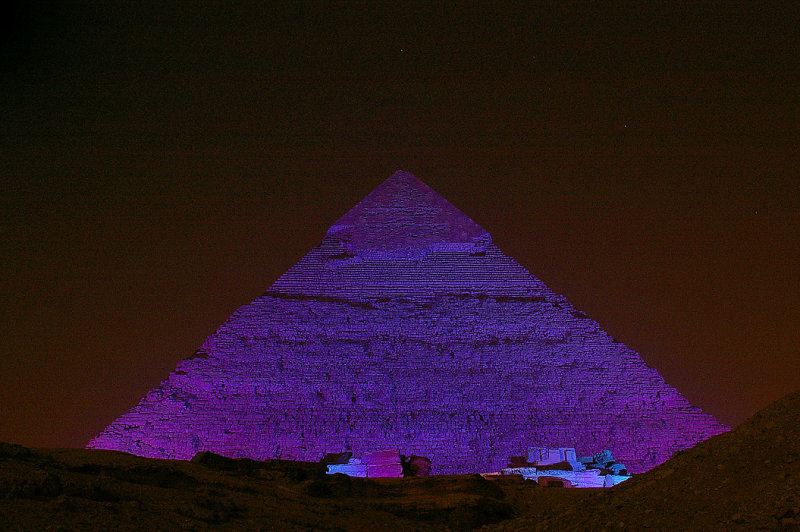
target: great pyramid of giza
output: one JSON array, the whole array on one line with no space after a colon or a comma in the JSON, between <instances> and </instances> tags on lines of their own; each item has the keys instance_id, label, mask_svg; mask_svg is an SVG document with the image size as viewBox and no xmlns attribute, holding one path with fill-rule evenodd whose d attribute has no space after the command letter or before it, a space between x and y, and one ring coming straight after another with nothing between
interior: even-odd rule
<instances>
[{"instance_id":1,"label":"great pyramid of giza","mask_svg":"<svg viewBox=\"0 0 800 532\"><path fill-rule=\"evenodd\" d=\"M579 455L608 449L633 472L643 472L667 460L673 453L728 429L690 403L641 358L495 246L488 232L411 174L399 170L330 227L322 241L253 302L238 309L191 357L181 361L169 377L89 443L88 447L121 450L141 456L186 459L205 449L230 457L275 458L317 461L326 453L351 451L356 457L386 447L432 459L434 473L492 472L505 466L509 457L524 455L528 446L575 447Z\"/></svg>"}]
</instances>

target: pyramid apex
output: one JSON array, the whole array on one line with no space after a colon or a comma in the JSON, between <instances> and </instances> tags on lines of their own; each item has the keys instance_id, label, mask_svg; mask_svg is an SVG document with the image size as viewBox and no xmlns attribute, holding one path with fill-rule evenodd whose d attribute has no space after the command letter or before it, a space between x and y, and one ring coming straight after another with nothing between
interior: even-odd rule
<instances>
[{"instance_id":1,"label":"pyramid apex","mask_svg":"<svg viewBox=\"0 0 800 532\"><path fill-rule=\"evenodd\" d=\"M397 170L329 228L326 237L340 241L353 251L370 250L422 249L434 244L457 244L486 245L492 241L488 232L409 171Z\"/></svg>"},{"instance_id":2,"label":"pyramid apex","mask_svg":"<svg viewBox=\"0 0 800 532\"><path fill-rule=\"evenodd\" d=\"M405 176L406 177L410 177L418 180L419 179L410 172L402 169L398 169L388 178L386 179L400 178Z\"/></svg>"},{"instance_id":3,"label":"pyramid apex","mask_svg":"<svg viewBox=\"0 0 800 532\"><path fill-rule=\"evenodd\" d=\"M373 191L377 191L380 187L389 186L399 187L406 186L418 190L422 192L426 191L430 191L443 199L439 194L434 191L424 182L409 171L399 169L394 172Z\"/></svg>"},{"instance_id":4,"label":"pyramid apex","mask_svg":"<svg viewBox=\"0 0 800 532\"><path fill-rule=\"evenodd\" d=\"M402 180L404 179L410 181L414 181L425 184L412 173L406 170L398 169L392 175L388 177L386 181L393 180Z\"/></svg>"}]
</instances>

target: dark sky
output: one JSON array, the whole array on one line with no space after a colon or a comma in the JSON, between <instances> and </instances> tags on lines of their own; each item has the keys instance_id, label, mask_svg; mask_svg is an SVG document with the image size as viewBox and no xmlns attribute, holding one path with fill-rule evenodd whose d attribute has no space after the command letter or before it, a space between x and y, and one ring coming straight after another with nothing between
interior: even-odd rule
<instances>
[{"instance_id":1,"label":"dark sky","mask_svg":"<svg viewBox=\"0 0 800 532\"><path fill-rule=\"evenodd\" d=\"M43 446L79 446L136 403L238 308L256 298L282 273L322 239L325 229L396 169L410 170L489 231L500 248L635 350L695 404L729 424L737 424L765 404L800 387L800 48L798 7L764 9L754 2L665 3L668 9L637 1L622 11L601 11L598 3L557 2L518 7L374 7L383 3L168 2L69 2L62 8L20 1L3 13L0 98L0 440Z\"/></svg>"}]
</instances>

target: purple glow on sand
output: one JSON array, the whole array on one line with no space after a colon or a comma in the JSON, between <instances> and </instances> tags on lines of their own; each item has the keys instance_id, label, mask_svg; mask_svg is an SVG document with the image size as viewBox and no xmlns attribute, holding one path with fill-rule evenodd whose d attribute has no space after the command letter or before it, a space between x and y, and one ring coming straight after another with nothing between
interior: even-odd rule
<instances>
[{"instance_id":1,"label":"purple glow on sand","mask_svg":"<svg viewBox=\"0 0 800 532\"><path fill-rule=\"evenodd\" d=\"M385 447L430 458L434 473L489 472L504 468L510 456L524 455L529 446L575 447L579 455L608 449L634 473L659 465L675 452L728 429L687 401L632 350L612 339L600 327L493 245L491 235L411 174L397 171L329 229L323 241L278 279L263 296L237 310L190 358L182 361L169 377L89 443L88 447L120 450L147 457L188 459L203 449L233 457L318 460L326 453L350 450L357 457Z\"/></svg>"}]
</instances>

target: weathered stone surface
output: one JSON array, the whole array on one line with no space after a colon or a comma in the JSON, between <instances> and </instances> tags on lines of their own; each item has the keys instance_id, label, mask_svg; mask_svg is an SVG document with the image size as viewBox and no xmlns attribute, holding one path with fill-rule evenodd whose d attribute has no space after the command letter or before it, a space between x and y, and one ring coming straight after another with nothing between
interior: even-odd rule
<instances>
[{"instance_id":1,"label":"weathered stone surface","mask_svg":"<svg viewBox=\"0 0 800 532\"><path fill-rule=\"evenodd\" d=\"M317 461L327 453L348 451L357 456L388 447L431 458L434 473L499 471L507 458L530 446L573 447L581 454L608 447L634 472L648 470L680 450L727 429L692 405L630 349L610 337L600 327L493 245L488 233L412 175L398 171L331 227L323 240L256 300L238 309L190 358L182 361L169 377L89 443L89 447L117 449L144 456L188 459L204 449L232 457L299 459Z\"/></svg>"},{"instance_id":2,"label":"weathered stone surface","mask_svg":"<svg viewBox=\"0 0 800 532\"><path fill-rule=\"evenodd\" d=\"M416 477L427 476L430 474L431 466L431 462L429 458L413 455L403 461L403 477Z\"/></svg>"},{"instance_id":3,"label":"weathered stone surface","mask_svg":"<svg viewBox=\"0 0 800 532\"><path fill-rule=\"evenodd\" d=\"M624 464L618 463L614 463L608 467L612 474L618 475L625 474L627 470Z\"/></svg>"},{"instance_id":4,"label":"weathered stone surface","mask_svg":"<svg viewBox=\"0 0 800 532\"><path fill-rule=\"evenodd\" d=\"M327 474L333 474L340 473L348 476L364 478L368 477L368 465L361 463L347 463L345 464L332 464L327 467Z\"/></svg>"},{"instance_id":5,"label":"weathered stone surface","mask_svg":"<svg viewBox=\"0 0 800 532\"><path fill-rule=\"evenodd\" d=\"M533 467L523 467L521 468L506 468L500 471L504 475L521 475L524 479L535 481L541 485L547 487L599 488L610 487L629 480L631 476L611 474L597 468L583 470L561 469L552 469Z\"/></svg>"},{"instance_id":6,"label":"weathered stone surface","mask_svg":"<svg viewBox=\"0 0 800 532\"><path fill-rule=\"evenodd\" d=\"M367 466L367 475L371 478L385 477L400 478L403 476L403 472L400 453L396 448L389 450L381 450L368 453L362 459Z\"/></svg>"},{"instance_id":7,"label":"weathered stone surface","mask_svg":"<svg viewBox=\"0 0 800 532\"><path fill-rule=\"evenodd\" d=\"M324 456L321 463L328 465L336 465L347 464L352 457L352 452L344 452L342 453L329 453Z\"/></svg>"},{"instance_id":8,"label":"weathered stone surface","mask_svg":"<svg viewBox=\"0 0 800 532\"><path fill-rule=\"evenodd\" d=\"M528 449L527 462L535 466L544 466L565 463L573 466L573 469L579 466L574 448L558 448L536 447L532 447Z\"/></svg>"},{"instance_id":9,"label":"weathered stone surface","mask_svg":"<svg viewBox=\"0 0 800 532\"><path fill-rule=\"evenodd\" d=\"M609 464L614 462L613 454L611 450L606 449L593 455L593 459L594 463L601 467L605 467Z\"/></svg>"}]
</instances>

